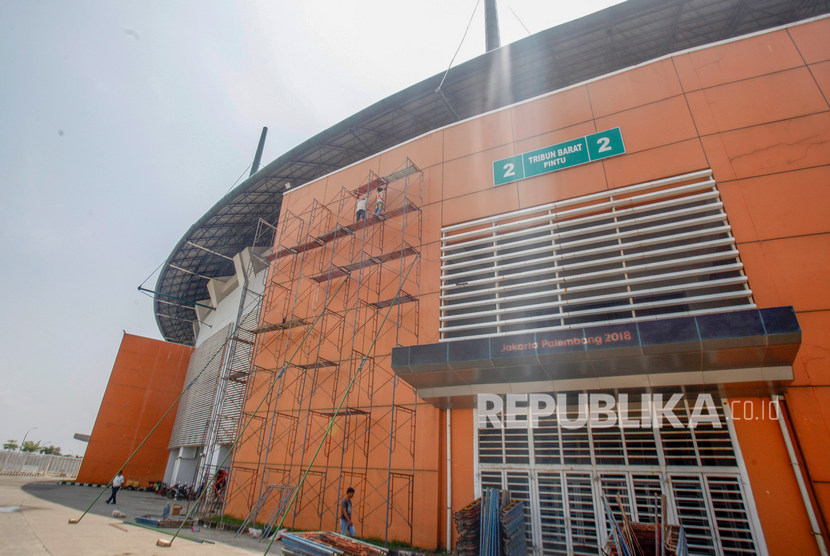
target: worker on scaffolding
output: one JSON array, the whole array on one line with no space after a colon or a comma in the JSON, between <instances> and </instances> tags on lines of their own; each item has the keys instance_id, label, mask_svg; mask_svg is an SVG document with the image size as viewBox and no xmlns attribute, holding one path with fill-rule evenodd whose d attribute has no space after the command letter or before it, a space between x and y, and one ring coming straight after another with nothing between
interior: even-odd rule
<instances>
[{"instance_id":1,"label":"worker on scaffolding","mask_svg":"<svg viewBox=\"0 0 830 556\"><path fill-rule=\"evenodd\" d=\"M360 222L361 220L366 218L366 211L367 197L362 194L358 194L357 202L356 207L356 222Z\"/></svg>"},{"instance_id":2,"label":"worker on scaffolding","mask_svg":"<svg viewBox=\"0 0 830 556\"><path fill-rule=\"evenodd\" d=\"M376 194L376 201L374 214L379 215L383 213L384 207L385 196L385 192L382 186L378 186Z\"/></svg>"},{"instance_id":3,"label":"worker on scaffolding","mask_svg":"<svg viewBox=\"0 0 830 556\"><path fill-rule=\"evenodd\" d=\"M355 537L356 533L352 520L352 501L355 491L351 486L346 490L346 495L341 502L340 511L340 529L341 535Z\"/></svg>"},{"instance_id":4,"label":"worker on scaffolding","mask_svg":"<svg viewBox=\"0 0 830 556\"><path fill-rule=\"evenodd\" d=\"M213 487L214 488L215 498L220 499L223 492L227 482L227 472L223 469L219 469L216 475Z\"/></svg>"}]
</instances>

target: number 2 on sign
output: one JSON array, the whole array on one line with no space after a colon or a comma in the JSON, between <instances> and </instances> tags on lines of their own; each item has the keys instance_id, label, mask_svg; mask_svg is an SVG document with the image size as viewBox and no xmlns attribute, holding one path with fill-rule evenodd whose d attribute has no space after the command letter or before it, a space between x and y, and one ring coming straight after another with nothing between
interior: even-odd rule
<instances>
[{"instance_id":1,"label":"number 2 on sign","mask_svg":"<svg viewBox=\"0 0 830 556\"><path fill-rule=\"evenodd\" d=\"M506 163L504 166L504 173L503 178L511 177L515 176L515 167L514 163Z\"/></svg>"},{"instance_id":2,"label":"number 2 on sign","mask_svg":"<svg viewBox=\"0 0 830 556\"><path fill-rule=\"evenodd\" d=\"M601 137L597 139L597 143L599 146L598 153L599 153L611 150L610 142L610 138L606 137Z\"/></svg>"}]
</instances>

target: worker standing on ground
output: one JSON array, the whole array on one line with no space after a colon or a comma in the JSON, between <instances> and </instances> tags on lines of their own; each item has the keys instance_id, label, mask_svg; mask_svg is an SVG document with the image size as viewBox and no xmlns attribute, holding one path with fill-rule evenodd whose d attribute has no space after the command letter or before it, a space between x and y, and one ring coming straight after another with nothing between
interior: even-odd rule
<instances>
[{"instance_id":1,"label":"worker standing on ground","mask_svg":"<svg viewBox=\"0 0 830 556\"><path fill-rule=\"evenodd\" d=\"M352 537L356 537L356 531L353 525L352 518L352 501L355 491L351 486L346 490L346 495L341 502L340 515L340 531L343 536L347 535Z\"/></svg>"},{"instance_id":2,"label":"worker standing on ground","mask_svg":"<svg viewBox=\"0 0 830 556\"><path fill-rule=\"evenodd\" d=\"M120 470L113 480L111 484L112 490L110 497L104 502L108 504L111 503L116 505L116 494L120 489L124 482L123 470Z\"/></svg>"},{"instance_id":3,"label":"worker standing on ground","mask_svg":"<svg viewBox=\"0 0 830 556\"><path fill-rule=\"evenodd\" d=\"M367 198L362 194L358 194L358 198L356 206L356 222L360 222L361 220L366 218L366 208Z\"/></svg>"},{"instance_id":4,"label":"worker standing on ground","mask_svg":"<svg viewBox=\"0 0 830 556\"><path fill-rule=\"evenodd\" d=\"M385 192L382 186L379 186L377 190L376 197L376 204L374 214L379 215L383 213L385 197Z\"/></svg>"},{"instance_id":5,"label":"worker standing on ground","mask_svg":"<svg viewBox=\"0 0 830 556\"><path fill-rule=\"evenodd\" d=\"M216 498L220 498L225 487L227 480L227 472L223 469L219 469L219 471L217 472L214 484L214 490Z\"/></svg>"}]
</instances>

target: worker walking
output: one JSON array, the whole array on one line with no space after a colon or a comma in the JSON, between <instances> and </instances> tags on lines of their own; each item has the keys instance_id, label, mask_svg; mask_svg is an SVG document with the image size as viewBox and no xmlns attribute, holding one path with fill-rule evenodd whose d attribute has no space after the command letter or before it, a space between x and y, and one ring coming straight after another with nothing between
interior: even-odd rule
<instances>
[{"instance_id":1,"label":"worker walking","mask_svg":"<svg viewBox=\"0 0 830 556\"><path fill-rule=\"evenodd\" d=\"M346 496L342 499L340 510L340 531L342 535L354 537L357 535L352 520L352 501L355 491L352 487L349 487L346 492Z\"/></svg>"},{"instance_id":2,"label":"worker walking","mask_svg":"<svg viewBox=\"0 0 830 556\"><path fill-rule=\"evenodd\" d=\"M110 497L104 502L108 504L110 503L116 504L116 494L120 489L124 482L123 470L120 470L113 480L111 484L112 490Z\"/></svg>"}]
</instances>

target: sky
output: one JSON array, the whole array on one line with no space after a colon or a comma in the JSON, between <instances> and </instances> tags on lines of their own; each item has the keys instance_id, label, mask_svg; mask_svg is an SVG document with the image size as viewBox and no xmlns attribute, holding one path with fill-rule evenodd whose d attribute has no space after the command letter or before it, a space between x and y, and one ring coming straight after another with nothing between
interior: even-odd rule
<instances>
[{"instance_id":1,"label":"sky","mask_svg":"<svg viewBox=\"0 0 830 556\"><path fill-rule=\"evenodd\" d=\"M1 0L0 11L0 235L2 311L0 345L0 442L26 439L61 447L65 454L82 455L86 444L73 438L73 433L91 433L123 332L159 339L151 299L137 291L137 286L155 287L156 271L190 226L248 173L263 125L269 128L262 161L264 165L305 140L379 100L435 74L485 53L483 4L473 0L363 0L348 2L333 0ZM615 0L499 0L499 19L502 45L619 2Z\"/></svg>"}]
</instances>

